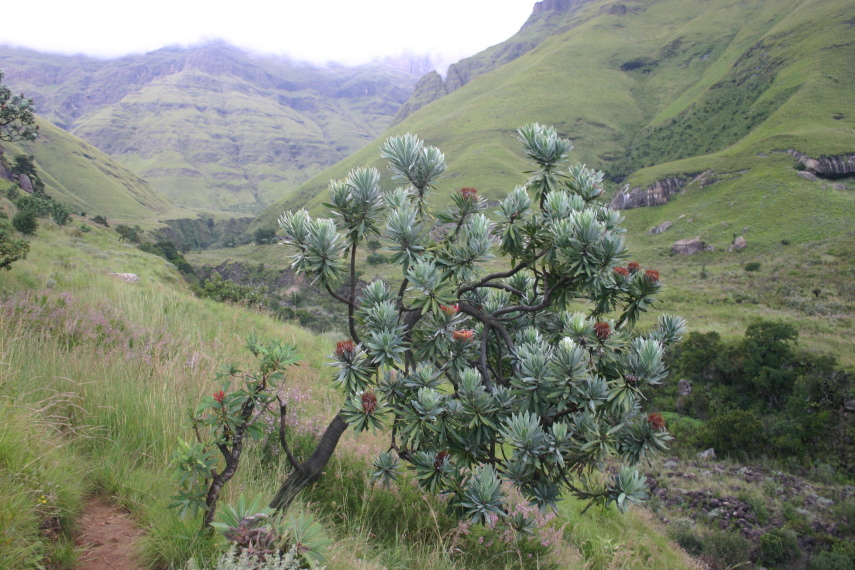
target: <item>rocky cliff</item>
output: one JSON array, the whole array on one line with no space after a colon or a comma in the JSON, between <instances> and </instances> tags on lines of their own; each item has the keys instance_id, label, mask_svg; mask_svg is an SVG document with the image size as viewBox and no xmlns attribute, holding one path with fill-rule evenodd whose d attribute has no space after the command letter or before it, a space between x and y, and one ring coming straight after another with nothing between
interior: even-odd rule
<instances>
[{"instance_id":1,"label":"rocky cliff","mask_svg":"<svg viewBox=\"0 0 855 570\"><path fill-rule=\"evenodd\" d=\"M659 181L645 188L639 187L635 187L630 190L628 185L626 186L614 196L609 205L612 209L621 210L631 209L640 207L655 206L662 205L668 202L671 196L680 191L685 185L687 180L683 178L674 177L670 177Z\"/></svg>"},{"instance_id":2,"label":"rocky cliff","mask_svg":"<svg viewBox=\"0 0 855 570\"><path fill-rule=\"evenodd\" d=\"M812 158L798 151L792 149L787 151L805 166L805 170L817 176L831 179L855 176L855 153L836 156L821 157L817 159Z\"/></svg>"},{"instance_id":3,"label":"rocky cliff","mask_svg":"<svg viewBox=\"0 0 855 570\"><path fill-rule=\"evenodd\" d=\"M441 97L462 87L478 76L496 69L528 53L553 34L568 29L562 26L566 15L574 12L582 6L595 0L544 0L535 3L531 15L516 34L507 40L476 55L450 65L444 81L438 74L426 76L416 85L410 99L403 105L392 123L397 124L415 111Z\"/></svg>"}]
</instances>

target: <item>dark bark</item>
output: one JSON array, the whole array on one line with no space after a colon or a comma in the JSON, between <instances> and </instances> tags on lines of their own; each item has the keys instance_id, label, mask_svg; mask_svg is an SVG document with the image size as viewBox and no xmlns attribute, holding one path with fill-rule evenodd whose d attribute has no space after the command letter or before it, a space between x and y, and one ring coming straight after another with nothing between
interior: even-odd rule
<instances>
[{"instance_id":1,"label":"dark bark","mask_svg":"<svg viewBox=\"0 0 855 570\"><path fill-rule=\"evenodd\" d=\"M315 481L321 476L337 445L341 436L349 426L339 414L331 421L310 457L297 468L289 474L270 503L269 507L278 510L287 510L300 491Z\"/></svg>"}]
</instances>

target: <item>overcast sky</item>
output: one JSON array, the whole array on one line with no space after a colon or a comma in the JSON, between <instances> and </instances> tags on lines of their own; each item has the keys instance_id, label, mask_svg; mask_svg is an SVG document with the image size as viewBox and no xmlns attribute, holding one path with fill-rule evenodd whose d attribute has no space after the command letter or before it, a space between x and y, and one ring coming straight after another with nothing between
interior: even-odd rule
<instances>
[{"instance_id":1,"label":"overcast sky","mask_svg":"<svg viewBox=\"0 0 855 570\"><path fill-rule=\"evenodd\" d=\"M129 0L17 0L3 3L0 25L0 43L33 48L42 51L110 57L149 51L172 44L191 45L214 39L223 39L239 47L262 53L292 56L297 59L320 63L332 61L348 64L362 63L379 56L410 52L418 54L429 53L454 61L502 41L517 31L531 12L534 0L231 0L148 0L141 2Z\"/></svg>"}]
</instances>

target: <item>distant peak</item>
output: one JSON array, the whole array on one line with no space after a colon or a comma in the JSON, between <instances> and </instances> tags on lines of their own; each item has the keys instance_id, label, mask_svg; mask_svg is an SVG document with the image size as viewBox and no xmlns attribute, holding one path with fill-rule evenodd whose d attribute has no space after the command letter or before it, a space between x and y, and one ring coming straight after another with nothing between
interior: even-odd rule
<instances>
[{"instance_id":1,"label":"distant peak","mask_svg":"<svg viewBox=\"0 0 855 570\"><path fill-rule=\"evenodd\" d=\"M548 12L567 12L576 7L594 1L592 0L542 0L535 3L531 14L523 27L524 28L538 18L539 16Z\"/></svg>"}]
</instances>

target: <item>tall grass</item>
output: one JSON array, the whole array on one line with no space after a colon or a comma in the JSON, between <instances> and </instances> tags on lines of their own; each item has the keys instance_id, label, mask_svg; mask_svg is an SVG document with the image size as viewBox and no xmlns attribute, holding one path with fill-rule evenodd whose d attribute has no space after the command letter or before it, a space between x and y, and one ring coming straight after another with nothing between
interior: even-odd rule
<instances>
[{"instance_id":1,"label":"tall grass","mask_svg":"<svg viewBox=\"0 0 855 570\"><path fill-rule=\"evenodd\" d=\"M0 567L26 568L48 563L58 568L74 566L75 550L71 539L74 520L87 494L100 493L131 512L146 532L140 546L140 558L149 568L181 568L192 557L205 564L217 548L211 537L199 533L200 520L180 520L168 506L175 489L170 477L170 460L178 438L189 440L194 436L186 426L189 411L204 397L221 388L213 379L225 362L248 367L251 356L242 348L248 335L295 343L304 359L289 370L284 391L298 414L287 419L299 454L308 455L315 437L341 406L341 396L331 388L323 362L337 339L334 335L316 335L253 311L194 298L168 263L120 245L109 232L94 231L81 236L72 229L45 224L32 243L31 257L0 277ZM292 508L313 512L336 542L329 550L329 568L474 568L489 560L493 567L561 567L569 559L582 568L628 567L620 560L629 559L644 567L688 567L674 547L635 513L603 524L567 511L547 528L564 529L565 538L556 540L549 555L491 542L490 530L463 532L436 498L423 493L406 478L389 490L368 482L367 463L385 444L382 437L347 432L324 478ZM237 475L227 487L221 500L231 502L238 494L271 496L288 470L273 440L248 447ZM621 545L620 556L591 550L583 556L585 541L603 535ZM141 281L129 284L105 274L109 271L135 272ZM67 529L52 539L53 527Z\"/></svg>"}]
</instances>

